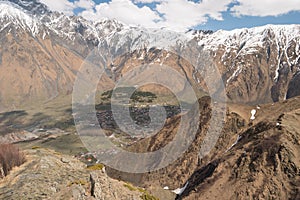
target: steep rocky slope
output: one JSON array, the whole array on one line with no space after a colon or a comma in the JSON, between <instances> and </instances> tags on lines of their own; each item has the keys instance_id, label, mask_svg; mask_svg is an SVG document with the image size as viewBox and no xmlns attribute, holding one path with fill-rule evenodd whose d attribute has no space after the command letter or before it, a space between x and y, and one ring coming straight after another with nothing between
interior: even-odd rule
<instances>
[{"instance_id":1,"label":"steep rocky slope","mask_svg":"<svg viewBox=\"0 0 300 200\"><path fill-rule=\"evenodd\" d=\"M282 100L299 95L299 90L295 86L299 78L300 56L300 51L299 47L300 41L300 29L299 25L279 26L266 25L266 26L249 29L242 29L230 31L218 31L209 35L201 33L196 35L199 43L205 49L210 51L223 76L229 98L236 102L246 102L259 103Z\"/></svg>"},{"instance_id":2,"label":"steep rocky slope","mask_svg":"<svg viewBox=\"0 0 300 200\"><path fill-rule=\"evenodd\" d=\"M156 30L128 26L113 20L91 22L76 16L66 16L60 13L50 11L47 7L37 1L21 0L0 1L0 45L0 111L22 108L35 107L39 110L39 105L56 100L46 113L34 112L29 128L40 125L38 120L48 121L53 116L57 117L56 110L70 108L73 84L81 65L92 50L96 49L102 54L95 62L105 68L106 75L98 89L102 91L113 87L118 80L131 70L145 64L161 66L170 66L181 73L202 97L204 92L222 92L222 84L216 79L218 70L230 103L227 105L205 96L199 100L201 116L195 116L192 110L189 115L199 119L200 127L189 149L177 160L166 168L146 174L127 174L107 169L109 175L117 179L127 180L159 194L162 199L175 199L168 190L161 189L167 186L171 189L186 187L178 199L240 199L249 197L253 199L299 199L299 170L299 117L300 101L296 96L300 95L299 85L300 79L300 25L271 25L249 29L242 29L230 31L190 31L186 33L176 33L163 29ZM91 199L95 196L95 182L101 181L99 192L105 199L132 199L140 197L140 190L128 191L122 187L124 183L109 179L104 172L93 174L92 182L88 179L90 175L83 164L72 158L42 149L29 151L30 161L0 183L0 197L15 199L24 194L26 198ZM179 115L168 120L164 128L153 137L143 139L127 148L131 151L140 152L154 151L164 146L174 138L180 121ZM228 109L221 134L216 144L209 154L200 159L199 154L200 148L205 136L203 135L214 117L211 112L212 104L218 105L220 116L224 109ZM35 135L23 131L6 135L5 141L35 139ZM1 114L1 126L16 126L24 120L16 121L8 119L6 114ZM143 89L165 94L166 88L151 86ZM176 90L184 90L181 84L170 78ZM250 120L252 109L256 110L255 120ZM136 77L142 81L148 74ZM213 91L208 89L208 84L213 85ZM20 119L25 112L21 110ZM60 97L65 102L59 102ZM63 116L57 119L63 121ZM19 124L19 129L25 128Z\"/></svg>"},{"instance_id":3,"label":"steep rocky slope","mask_svg":"<svg viewBox=\"0 0 300 200\"><path fill-rule=\"evenodd\" d=\"M258 120L251 126L245 130L239 132L240 137L237 143L227 151L219 155L208 164L200 167L194 173L189 179L189 184L185 191L178 199L243 199L247 198L252 199L300 199L299 182L300 164L298 159L299 153L300 138L299 131L299 99L294 99L290 101L280 104L263 107L262 109L271 113L268 117L262 120ZM284 109L284 112L272 112L271 109L278 111ZM283 108L288 105L291 107L287 109ZM210 172L209 176L206 172ZM261 117L264 115L260 113Z\"/></svg>"},{"instance_id":4,"label":"steep rocky slope","mask_svg":"<svg viewBox=\"0 0 300 200\"><path fill-rule=\"evenodd\" d=\"M21 104L32 102L43 102L51 99L61 94L69 94L72 90L72 85L77 71L82 61L82 57L71 51L55 40L47 38L43 38L43 35L48 29L24 11L9 4L1 2L1 23L5 25L1 28L0 37L1 73L0 84L2 89L0 96L2 107L14 108ZM44 28L43 32L38 31Z\"/></svg>"},{"instance_id":5,"label":"steep rocky slope","mask_svg":"<svg viewBox=\"0 0 300 200\"><path fill-rule=\"evenodd\" d=\"M142 64L163 64L170 65L186 74L189 81L198 87L204 88L204 77L212 80L217 68L226 88L227 97L233 102L240 102L252 104L283 100L299 95L297 84L299 80L299 39L299 25L288 25L280 26L270 25L256 28L214 32L206 31L191 31L184 33L178 33L162 29L148 29L128 26L113 20L90 22L81 17L73 16L66 16L60 13L50 11L47 7L37 1L10 0L1 2L0 20L3 25L0 30L0 39L1 43L0 56L1 73L0 82L1 91L0 95L1 107L11 109L30 101L42 102L53 98L59 95L64 95L72 93L72 85L80 66L88 54L94 49L98 49L101 54L98 59L106 70L107 75L112 83L117 80L112 75L117 71L121 76L134 66ZM178 57L182 56L187 62L178 62ZM202 57L206 57L210 55L210 64ZM177 55L169 57L169 53ZM197 58L200 54L205 56Z\"/></svg>"},{"instance_id":6,"label":"steep rocky slope","mask_svg":"<svg viewBox=\"0 0 300 200\"><path fill-rule=\"evenodd\" d=\"M163 169L145 174L133 174L118 172L108 168L108 174L115 178L126 180L145 187L154 192L165 187L173 190L186 187L181 195L177 195L176 199L295 199L299 199L300 195L299 186L300 165L298 157L300 146L299 112L300 106L300 102L298 97L278 103L255 106L249 106L229 104L224 126L216 144L211 150L209 154L200 159L199 152L204 138L208 123L211 119L209 100L204 98L200 102L201 108L200 127L195 139L187 151L173 163ZM175 117L172 123L167 123L165 129L154 136L138 142L129 147L130 151L141 152L151 152L161 148L170 142L173 138L179 123L178 118ZM250 120L252 109L258 110L254 120Z\"/></svg>"},{"instance_id":7,"label":"steep rocky slope","mask_svg":"<svg viewBox=\"0 0 300 200\"><path fill-rule=\"evenodd\" d=\"M243 199L247 198L254 199L299 199L299 191L300 164L298 158L299 154L300 137L299 116L300 102L298 97L281 102L256 106L249 106L233 104L228 104L228 108L223 129L216 144L208 155L199 160L199 151L203 141L208 124L211 119L211 105L210 98L204 97L199 101L201 113L200 118L200 127L194 141L185 153L176 161L163 169L149 173L141 174L127 174L106 168L108 175L119 180L129 181L141 187L145 187L149 191L161 199L172 199L176 197L171 195L171 190L187 186L181 195L176 199ZM38 149L28 151L29 162L17 169L9 176L0 183L0 192L5 198L16 197L29 190L28 197L46 197L59 199L61 197L78 199L83 198L90 198L91 190L91 182L89 181L90 171L86 171L85 165L70 157L45 149L33 147ZM180 121L178 115L168 120L163 130L153 137L144 139L130 146L129 151L142 152L154 151L161 148L173 140ZM118 190L124 183L110 179L104 173L97 173L93 179L103 181L102 191L108 191L105 195L111 199L114 193L119 199L121 194L127 199L131 199L132 191L125 189ZM251 112L254 108L257 112L254 120L250 120ZM32 184L26 184L32 177L38 185ZM110 183L110 190L106 188ZM163 190L166 186L170 190ZM12 188L21 188L16 191ZM47 176L48 183L44 181Z\"/></svg>"},{"instance_id":8,"label":"steep rocky slope","mask_svg":"<svg viewBox=\"0 0 300 200\"><path fill-rule=\"evenodd\" d=\"M151 196L142 189L138 189L126 183L109 178L106 174L104 168L102 170L96 169L98 170L87 169L86 165L75 158L57 153L57 152L47 149L38 148L33 150L27 150L26 153L28 161L18 168L16 168L6 177L0 181L0 198L3 199L91 199L89 200L96 199L121 199L126 200L130 199L135 200L141 199L141 196L146 195Z\"/></svg>"},{"instance_id":9,"label":"steep rocky slope","mask_svg":"<svg viewBox=\"0 0 300 200\"><path fill-rule=\"evenodd\" d=\"M96 46L89 38L92 37L92 40L98 37L111 29L118 29L113 26L114 21L102 22L98 22L95 26L83 19L78 17L69 17L59 13L49 11L46 6L36 1L0 1L0 20L3 25L0 30L0 63L1 69L0 85L1 89L0 98L1 104L0 109L4 110L17 108L24 105L34 103L38 105L50 100L58 96L70 95L72 91L75 78L79 68L88 52ZM93 27L85 31L86 26ZM94 33L98 36L93 35Z\"/></svg>"},{"instance_id":10,"label":"steep rocky slope","mask_svg":"<svg viewBox=\"0 0 300 200\"><path fill-rule=\"evenodd\" d=\"M56 97L59 95L70 95L73 87L72 83L75 79L76 73L82 61L82 57L59 44L56 44L49 40L40 40L31 38L27 33L18 31L18 34L6 34L5 38L1 37L1 67L0 71L1 77L1 88L2 88L0 97L1 101L1 106L6 107L15 108L22 104L32 102L41 103Z\"/></svg>"}]
</instances>

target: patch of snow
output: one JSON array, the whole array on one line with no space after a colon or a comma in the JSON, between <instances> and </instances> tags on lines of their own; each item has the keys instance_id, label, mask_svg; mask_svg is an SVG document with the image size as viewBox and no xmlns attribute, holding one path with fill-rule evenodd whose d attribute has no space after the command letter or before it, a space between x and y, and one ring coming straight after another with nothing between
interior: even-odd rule
<instances>
[{"instance_id":1,"label":"patch of snow","mask_svg":"<svg viewBox=\"0 0 300 200\"><path fill-rule=\"evenodd\" d=\"M46 32L44 32L42 38L44 40L45 40L46 34Z\"/></svg>"},{"instance_id":2,"label":"patch of snow","mask_svg":"<svg viewBox=\"0 0 300 200\"><path fill-rule=\"evenodd\" d=\"M184 192L187 187L189 183L188 181L183 188L178 188L174 190L172 190L172 192L178 195L180 195Z\"/></svg>"},{"instance_id":3,"label":"patch of snow","mask_svg":"<svg viewBox=\"0 0 300 200\"><path fill-rule=\"evenodd\" d=\"M242 137L238 135L237 139L236 140L226 151L227 152L233 148L239 141L241 138Z\"/></svg>"},{"instance_id":4,"label":"patch of snow","mask_svg":"<svg viewBox=\"0 0 300 200\"><path fill-rule=\"evenodd\" d=\"M124 28L119 32L113 32L106 36L101 39L100 44L101 45L105 44L111 48L114 52L111 53L117 52L125 46L131 48L126 50L134 51L134 50L146 48L148 50L152 48L161 49L165 49L167 50L177 45L183 45L191 39L182 33L173 32L168 30L160 29L147 29L140 27L136 27L134 28Z\"/></svg>"},{"instance_id":5,"label":"patch of snow","mask_svg":"<svg viewBox=\"0 0 300 200\"><path fill-rule=\"evenodd\" d=\"M142 55L137 59L140 60L144 60L144 52L142 52Z\"/></svg>"},{"instance_id":6,"label":"patch of snow","mask_svg":"<svg viewBox=\"0 0 300 200\"><path fill-rule=\"evenodd\" d=\"M162 189L167 190L169 190L169 188L170 187L166 186Z\"/></svg>"},{"instance_id":7,"label":"patch of snow","mask_svg":"<svg viewBox=\"0 0 300 200\"><path fill-rule=\"evenodd\" d=\"M108 137L108 138L113 139L111 138L115 138L115 135L113 134Z\"/></svg>"},{"instance_id":8,"label":"patch of snow","mask_svg":"<svg viewBox=\"0 0 300 200\"><path fill-rule=\"evenodd\" d=\"M252 110L251 111L251 115L250 120L254 120L256 118L255 115L257 111L254 109Z\"/></svg>"},{"instance_id":9,"label":"patch of snow","mask_svg":"<svg viewBox=\"0 0 300 200\"><path fill-rule=\"evenodd\" d=\"M2 29L1 27L0 31L1 32L10 25L10 22L6 23L8 24L2 25Z\"/></svg>"},{"instance_id":10,"label":"patch of snow","mask_svg":"<svg viewBox=\"0 0 300 200\"><path fill-rule=\"evenodd\" d=\"M233 73L227 80L227 84L233 79L237 77L241 72L242 71L242 67L239 65L235 71Z\"/></svg>"}]
</instances>

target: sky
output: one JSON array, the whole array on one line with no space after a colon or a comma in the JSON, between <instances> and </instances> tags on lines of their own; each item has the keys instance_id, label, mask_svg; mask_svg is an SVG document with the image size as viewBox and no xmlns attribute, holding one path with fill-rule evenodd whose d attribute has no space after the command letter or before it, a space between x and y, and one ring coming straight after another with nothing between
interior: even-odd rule
<instances>
[{"instance_id":1,"label":"sky","mask_svg":"<svg viewBox=\"0 0 300 200\"><path fill-rule=\"evenodd\" d=\"M163 27L169 29L177 31L185 31L189 29L220 30L218 29L229 30L240 28L247 28L269 24L300 24L300 0L39 0L47 5L52 10L62 12L68 15L78 15L92 21L96 21L104 19L115 19L129 25L136 25L151 28L159 28Z\"/></svg>"}]
</instances>

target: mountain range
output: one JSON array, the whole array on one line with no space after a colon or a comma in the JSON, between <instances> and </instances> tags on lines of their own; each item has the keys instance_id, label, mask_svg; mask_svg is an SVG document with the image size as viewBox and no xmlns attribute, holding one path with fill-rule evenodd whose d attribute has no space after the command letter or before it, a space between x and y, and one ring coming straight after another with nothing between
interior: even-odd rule
<instances>
[{"instance_id":1,"label":"mountain range","mask_svg":"<svg viewBox=\"0 0 300 200\"><path fill-rule=\"evenodd\" d=\"M72 91L72 86L79 68L92 50L99 49L105 58L104 63L108 76L114 73L111 66L120 59L124 65L118 67L117 72L123 74L134 56L127 56L135 53L135 64L150 63L168 64L168 60L174 60L176 56L169 58L165 52L173 49L184 48L188 51L206 51L222 78L228 99L233 102L239 102L251 104L275 102L297 96L300 92L297 88L300 76L299 72L300 52L299 41L300 25L269 25L261 27L228 31L197 31L191 30L185 33L179 33L165 29L147 29L137 26L128 26L114 20L105 20L93 22L77 16L67 16L61 13L51 11L44 5L36 1L14 0L16 1L0 1L0 20L3 25L0 30L1 52L0 59L1 71L0 85L2 89L0 93L1 110L13 109L32 101L41 103L62 95L69 95ZM209 67L199 68L189 61L191 66L182 65L188 79L197 85L201 84L199 78L207 73ZM116 81L111 79L111 85Z\"/></svg>"},{"instance_id":2,"label":"mountain range","mask_svg":"<svg viewBox=\"0 0 300 200\"><path fill-rule=\"evenodd\" d=\"M1 141L10 141L24 147L32 159L27 161L24 177L18 168L8 180L20 180L12 183L0 183L0 198L19 197L26 191L26 197L31 198L30 191L35 190L36 197L46 196L50 198L57 191L61 191L55 198L60 199L59 194L72 200L71 190L80 199L97 199L92 188L97 186L100 200L102 189L109 187L104 183L109 183L110 190L102 194L111 198L113 192L116 200L125 191L124 199L137 198L140 194L147 195L146 190L163 199L300 199L300 172L299 153L300 87L300 25L271 25L227 31L193 30L178 32L166 29L149 29L139 26L130 26L114 20L89 21L79 16L68 16L62 13L52 11L45 5L36 0L0 0L0 125ZM77 77L86 63L95 65L105 70L97 89L101 93L111 90L128 72L144 65L170 67L180 73L194 89L199 98L195 104L199 104L200 116L196 116L193 110L185 115L192 115L199 123L199 128L191 145L178 160L163 169L143 174L133 174L121 172L108 167L97 174L98 183L89 178L85 166L77 168L70 164L79 162L73 158L67 157L70 161L64 162L66 152L73 154L67 147L74 147L76 153L85 149L75 133L71 107L73 87ZM129 151L141 153L155 151L163 147L174 138L180 123L180 115L174 114L166 122L163 128L155 135L135 141L124 147ZM200 147L205 138L205 133L210 126L213 106L225 111L225 117L219 109L215 114L222 115L222 129L214 148L203 158L199 157ZM168 93L167 89L159 86L147 85L142 90L150 91L158 95ZM164 78L169 80L178 93L187 88L171 75ZM48 176L58 183L42 194L43 181ZM38 176L43 174L38 183L21 187L28 177ZM142 82L149 75L144 73L144 67L133 77ZM145 189L133 189L135 194L131 196L133 186L111 179L112 178L129 182ZM76 180L83 176L85 185L72 180L71 170L76 171ZM49 173L41 167L44 162L46 166L55 166L56 172ZM61 173L68 178L67 182L59 181L56 176ZM46 150L48 148L57 148L60 153ZM122 185L126 187L119 190L114 188ZM109 116L104 112L98 116ZM71 182L71 188L64 183ZM22 188L14 191L12 187ZM62 171L58 170L60 166L64 167ZM34 174L37 168L40 174Z\"/></svg>"}]
</instances>

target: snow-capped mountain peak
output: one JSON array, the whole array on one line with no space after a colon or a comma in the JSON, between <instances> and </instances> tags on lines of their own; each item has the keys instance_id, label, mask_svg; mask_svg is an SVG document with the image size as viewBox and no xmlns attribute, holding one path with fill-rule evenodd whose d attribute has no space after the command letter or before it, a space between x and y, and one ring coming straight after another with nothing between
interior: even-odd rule
<instances>
[{"instance_id":1,"label":"snow-capped mountain peak","mask_svg":"<svg viewBox=\"0 0 300 200\"><path fill-rule=\"evenodd\" d=\"M0 1L0 20L3 25L0 30L0 32L12 24L17 25L17 27L27 31L27 30L31 32L34 37L39 31L39 28L41 25L38 20L37 20L33 17L27 12L17 5L10 3L6 1Z\"/></svg>"},{"instance_id":2,"label":"snow-capped mountain peak","mask_svg":"<svg viewBox=\"0 0 300 200\"><path fill-rule=\"evenodd\" d=\"M282 40L286 35L289 41L299 36L300 30L300 25L266 25L261 27L237 29L230 31L219 30L211 34L198 34L199 45L203 45L208 49L214 48L213 49L217 48L222 45L228 47L233 46L231 45L241 44L245 43L244 49L251 46L261 46L264 41L264 38L270 36L270 34L277 38L278 40Z\"/></svg>"},{"instance_id":3,"label":"snow-capped mountain peak","mask_svg":"<svg viewBox=\"0 0 300 200\"><path fill-rule=\"evenodd\" d=\"M45 4L38 2L40 1L34 0L1 0L0 3L2 2L11 3L12 5L17 6L22 9L27 11L34 15L42 15L51 12Z\"/></svg>"}]
</instances>

